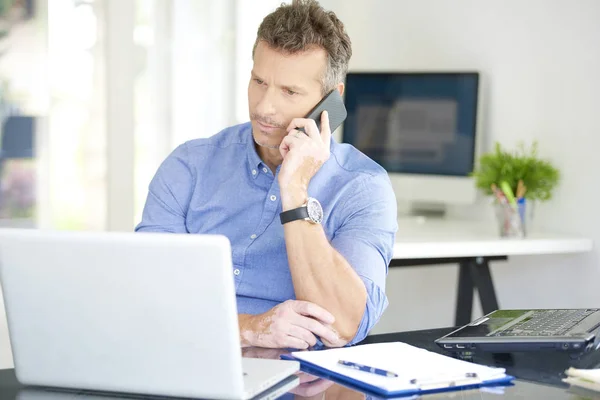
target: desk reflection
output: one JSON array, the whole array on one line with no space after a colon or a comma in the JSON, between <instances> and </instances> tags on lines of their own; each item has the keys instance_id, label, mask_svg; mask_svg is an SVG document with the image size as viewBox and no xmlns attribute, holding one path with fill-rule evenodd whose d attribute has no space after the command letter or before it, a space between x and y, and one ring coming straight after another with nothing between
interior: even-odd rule
<instances>
[{"instance_id":1,"label":"desk reflection","mask_svg":"<svg viewBox=\"0 0 600 400\"><path fill-rule=\"evenodd\" d=\"M395 397L406 399L438 400L443 399L480 400L536 399L600 400L600 393L580 393L562 386L535 383L524 380L517 380L514 385L509 386L489 387L419 396ZM146 398L167 400L172 398L149 396L142 396L114 393L102 393L86 391L68 391L57 389L51 389L28 387L22 387L17 384L12 370L6 370L1 374L0 385L0 400L96 400L126 400ZM319 400L335 400L339 399L358 400L379 400L381 397L335 383L327 379L320 378L307 371L298 372L299 384L287 393L278 398L285 400L298 400L302 399ZM242 353L243 357L254 358L278 359L284 354L290 354L288 349L243 348ZM259 396L252 400L257 400L263 397L273 399L267 392Z\"/></svg>"},{"instance_id":2,"label":"desk reflection","mask_svg":"<svg viewBox=\"0 0 600 400\"><path fill-rule=\"evenodd\" d=\"M327 380L301 371L297 373L300 382L298 386L290 391L288 395L282 397L285 399L308 399L312 400L323 399L339 399L358 400L367 399L366 395L362 393ZM279 359L281 355L291 353L286 349L275 349L251 347L242 349L242 357L253 358Z\"/></svg>"}]
</instances>

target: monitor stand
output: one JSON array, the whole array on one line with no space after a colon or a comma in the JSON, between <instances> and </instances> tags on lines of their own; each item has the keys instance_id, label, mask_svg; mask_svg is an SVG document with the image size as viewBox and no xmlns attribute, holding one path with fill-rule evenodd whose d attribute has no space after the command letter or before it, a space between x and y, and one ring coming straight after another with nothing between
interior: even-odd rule
<instances>
[{"instance_id":1,"label":"monitor stand","mask_svg":"<svg viewBox=\"0 0 600 400\"><path fill-rule=\"evenodd\" d=\"M399 207L399 214L405 214L409 217L414 217L428 219L442 219L446 217L447 211L447 205L440 203L411 202L410 202L407 206L403 213Z\"/></svg>"}]
</instances>

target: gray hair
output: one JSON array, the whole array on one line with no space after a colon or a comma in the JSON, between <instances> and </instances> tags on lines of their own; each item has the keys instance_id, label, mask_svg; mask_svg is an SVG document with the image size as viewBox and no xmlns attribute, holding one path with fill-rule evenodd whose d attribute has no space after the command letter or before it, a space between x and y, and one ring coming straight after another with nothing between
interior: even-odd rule
<instances>
[{"instance_id":1,"label":"gray hair","mask_svg":"<svg viewBox=\"0 0 600 400\"><path fill-rule=\"evenodd\" d=\"M321 47L327 52L327 65L322 79L322 91L323 95L331 91L341 82L345 80L349 61L352 55L351 42L343 24L332 11L327 11L315 0L293 0L291 4L283 4L270 14L265 17L258 29L256 41L253 50L253 56L257 45L261 41L265 42L270 47L291 54L299 53L308 50L312 47Z\"/></svg>"}]
</instances>

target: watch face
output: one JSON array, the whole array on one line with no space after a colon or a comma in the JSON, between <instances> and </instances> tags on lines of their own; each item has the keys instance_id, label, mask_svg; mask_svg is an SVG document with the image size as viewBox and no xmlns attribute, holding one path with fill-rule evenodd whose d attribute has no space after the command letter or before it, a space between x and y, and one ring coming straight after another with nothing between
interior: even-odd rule
<instances>
[{"instance_id":1,"label":"watch face","mask_svg":"<svg viewBox=\"0 0 600 400\"><path fill-rule=\"evenodd\" d=\"M310 220L315 223L321 223L323 219L323 210L320 204L316 199L312 198L308 198L307 206L307 210Z\"/></svg>"}]
</instances>

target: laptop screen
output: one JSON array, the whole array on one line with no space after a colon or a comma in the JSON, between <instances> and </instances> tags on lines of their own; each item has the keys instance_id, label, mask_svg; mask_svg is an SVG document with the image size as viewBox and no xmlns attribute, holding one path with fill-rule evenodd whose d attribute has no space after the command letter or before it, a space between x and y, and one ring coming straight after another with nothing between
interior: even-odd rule
<instances>
[{"instance_id":1,"label":"laptop screen","mask_svg":"<svg viewBox=\"0 0 600 400\"><path fill-rule=\"evenodd\" d=\"M500 328L516 320L523 321L527 320L529 318L525 314L532 312L529 310L498 310L486 317L483 317L467 325L461 329L447 336L450 338L461 338L486 336L496 331Z\"/></svg>"}]
</instances>

